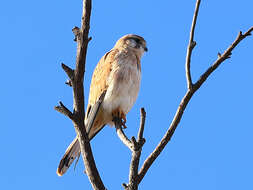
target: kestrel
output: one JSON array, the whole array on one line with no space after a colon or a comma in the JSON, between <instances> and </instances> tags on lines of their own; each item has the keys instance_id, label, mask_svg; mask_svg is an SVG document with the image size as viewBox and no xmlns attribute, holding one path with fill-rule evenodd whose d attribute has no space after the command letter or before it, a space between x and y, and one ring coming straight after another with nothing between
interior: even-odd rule
<instances>
[{"instance_id":1,"label":"kestrel","mask_svg":"<svg viewBox=\"0 0 253 190\"><path fill-rule=\"evenodd\" d=\"M107 124L114 126L113 117L119 117L123 122L123 126L125 126L126 120L126 115L135 103L139 91L141 78L141 66L140 61L142 56L147 49L145 40L140 36L132 34L128 34L120 38L112 49L103 56L98 63L93 73L90 89L89 98L85 119L85 124L87 124L89 117L88 117L91 110L103 92L107 90L103 101L99 109L92 127L87 132L90 140ZM80 154L80 147L77 136L68 147L57 169L57 173L60 177L65 173L72 163Z\"/></svg>"}]
</instances>

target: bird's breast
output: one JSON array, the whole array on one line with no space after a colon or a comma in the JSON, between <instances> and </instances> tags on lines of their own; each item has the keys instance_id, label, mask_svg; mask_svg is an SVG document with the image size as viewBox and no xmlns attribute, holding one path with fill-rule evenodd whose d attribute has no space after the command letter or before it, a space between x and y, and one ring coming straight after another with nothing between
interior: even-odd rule
<instances>
[{"instance_id":1,"label":"bird's breast","mask_svg":"<svg viewBox=\"0 0 253 190\"><path fill-rule=\"evenodd\" d=\"M141 74L140 70L138 69L136 59L134 60L136 61L123 60L114 65L113 66L110 76L108 79L108 87L107 92L105 96L103 104L103 108L106 112L110 114L114 110L119 108L122 111L126 114L128 113L134 104L137 98L139 91L140 86Z\"/></svg>"}]
</instances>

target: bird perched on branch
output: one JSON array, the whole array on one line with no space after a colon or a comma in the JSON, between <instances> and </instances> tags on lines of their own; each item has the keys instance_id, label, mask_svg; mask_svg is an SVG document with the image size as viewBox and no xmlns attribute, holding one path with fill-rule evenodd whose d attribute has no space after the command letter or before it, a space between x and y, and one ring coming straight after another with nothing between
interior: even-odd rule
<instances>
[{"instance_id":1,"label":"bird perched on branch","mask_svg":"<svg viewBox=\"0 0 253 190\"><path fill-rule=\"evenodd\" d=\"M140 61L143 54L147 49L145 40L140 36L132 34L128 34L120 38L116 43L112 50L108 52L102 57L94 70L90 87L89 99L85 119L85 124L87 133L90 140L107 124L114 126L113 119L116 117L122 119L122 125L126 128L126 115L130 110L134 104L138 95L141 77L141 66ZM77 136L68 147L57 169L57 173L60 177L65 173L72 163L80 154L80 147ZM87 124L89 121L89 114L103 92L106 92L102 103L96 115L93 125L87 130Z\"/></svg>"}]
</instances>

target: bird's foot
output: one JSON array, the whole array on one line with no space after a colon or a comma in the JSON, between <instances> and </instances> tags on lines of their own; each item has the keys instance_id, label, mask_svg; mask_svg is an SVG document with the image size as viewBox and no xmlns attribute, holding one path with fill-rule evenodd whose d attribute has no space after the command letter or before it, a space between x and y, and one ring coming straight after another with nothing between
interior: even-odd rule
<instances>
[{"instance_id":1,"label":"bird's foot","mask_svg":"<svg viewBox=\"0 0 253 190\"><path fill-rule=\"evenodd\" d=\"M120 110L116 110L112 112L113 121L115 122L119 122L123 127L124 129L127 128L126 123L126 116L124 112Z\"/></svg>"}]
</instances>

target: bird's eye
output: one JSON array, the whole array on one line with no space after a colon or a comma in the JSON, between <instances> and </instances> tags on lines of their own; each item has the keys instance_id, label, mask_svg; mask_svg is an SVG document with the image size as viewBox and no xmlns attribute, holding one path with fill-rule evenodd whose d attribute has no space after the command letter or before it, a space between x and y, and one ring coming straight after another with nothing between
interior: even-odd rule
<instances>
[{"instance_id":1,"label":"bird's eye","mask_svg":"<svg viewBox=\"0 0 253 190\"><path fill-rule=\"evenodd\" d=\"M135 40L138 45L140 43L140 39L136 38L133 40Z\"/></svg>"}]
</instances>

